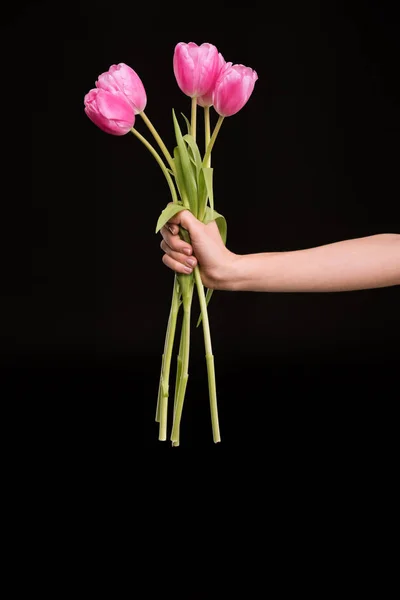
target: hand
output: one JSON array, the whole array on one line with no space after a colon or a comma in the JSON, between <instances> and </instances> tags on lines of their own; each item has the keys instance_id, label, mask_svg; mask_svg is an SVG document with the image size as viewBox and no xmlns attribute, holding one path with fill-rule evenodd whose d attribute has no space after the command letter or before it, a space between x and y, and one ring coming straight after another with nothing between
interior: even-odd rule
<instances>
[{"instance_id":1,"label":"hand","mask_svg":"<svg viewBox=\"0 0 400 600\"><path fill-rule=\"evenodd\" d=\"M185 210L180 212L169 221L160 231L163 238L161 248L165 253L162 259L164 264L176 272L186 274L190 273L198 263L202 282L207 289L225 289L231 275L236 256L225 247L215 221L205 225L195 218L191 211ZM183 241L179 235L179 225L189 232L191 244Z\"/></svg>"}]
</instances>

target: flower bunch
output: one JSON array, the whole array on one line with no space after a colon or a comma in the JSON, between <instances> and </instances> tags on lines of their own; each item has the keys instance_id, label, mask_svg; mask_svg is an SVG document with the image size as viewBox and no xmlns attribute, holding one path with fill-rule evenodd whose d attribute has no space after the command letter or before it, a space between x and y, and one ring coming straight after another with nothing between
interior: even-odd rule
<instances>
[{"instance_id":1,"label":"flower bunch","mask_svg":"<svg viewBox=\"0 0 400 600\"><path fill-rule=\"evenodd\" d=\"M196 218L206 224L216 220L222 239L226 243L227 224L225 218L214 210L213 171L211 167L211 153L224 119L239 112L250 98L258 77L256 71L243 65L225 61L215 45L208 43L197 44L180 42L175 47L173 57L173 71L180 90L191 99L190 119L183 115L187 131L183 134L174 110L172 112L176 145L171 154L144 110L147 103L146 91L141 80L135 71L124 63L112 66L98 77L94 88L85 95L84 103L86 115L101 129L107 133L118 136L132 132L151 153L164 173L171 195L172 200L160 214L156 227L156 233L180 210L190 210ZM180 426L188 379L191 326L191 310L194 290L196 286L201 312L197 325L202 322L205 348L212 429L214 442L221 441L218 414L215 372L207 307L213 290L204 291L199 268L197 265L191 274L175 274L170 310L161 365L156 414L156 420L159 424L159 440L166 441L170 374L172 356L179 312L182 306L183 313L179 349L177 360L172 425L170 437L173 447L180 444ZM134 127L137 114L142 118L157 144L161 153ZM197 111L200 106L204 112L204 148L202 153L197 142ZM219 116L211 134L210 108ZM181 227L180 234L185 241L190 242L189 233Z\"/></svg>"}]
</instances>

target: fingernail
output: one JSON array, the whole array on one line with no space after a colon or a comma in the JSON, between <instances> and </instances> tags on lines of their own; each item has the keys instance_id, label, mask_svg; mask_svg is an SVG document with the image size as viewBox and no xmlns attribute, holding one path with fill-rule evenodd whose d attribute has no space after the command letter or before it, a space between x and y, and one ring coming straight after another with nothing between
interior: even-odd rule
<instances>
[{"instance_id":1,"label":"fingernail","mask_svg":"<svg viewBox=\"0 0 400 600\"><path fill-rule=\"evenodd\" d=\"M169 231L173 234L174 234L174 228L172 226L168 226Z\"/></svg>"},{"instance_id":2,"label":"fingernail","mask_svg":"<svg viewBox=\"0 0 400 600\"><path fill-rule=\"evenodd\" d=\"M184 270L185 272L189 274L190 273L192 273L192 269L190 267L186 267L185 265Z\"/></svg>"},{"instance_id":3,"label":"fingernail","mask_svg":"<svg viewBox=\"0 0 400 600\"><path fill-rule=\"evenodd\" d=\"M192 267L195 265L195 259L191 258L189 259L187 259L186 263Z\"/></svg>"},{"instance_id":4,"label":"fingernail","mask_svg":"<svg viewBox=\"0 0 400 600\"><path fill-rule=\"evenodd\" d=\"M186 255L190 255L191 253L191 249L187 247L186 246L183 250L183 251Z\"/></svg>"}]
</instances>

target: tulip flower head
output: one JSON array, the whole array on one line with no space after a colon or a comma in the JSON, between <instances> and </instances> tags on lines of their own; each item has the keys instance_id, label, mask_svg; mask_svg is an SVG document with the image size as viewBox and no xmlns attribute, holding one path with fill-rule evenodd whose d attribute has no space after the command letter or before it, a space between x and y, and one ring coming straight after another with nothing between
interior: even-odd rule
<instances>
[{"instance_id":1,"label":"tulip flower head","mask_svg":"<svg viewBox=\"0 0 400 600\"><path fill-rule=\"evenodd\" d=\"M221 71L215 84L213 95L213 102L214 108L219 115L225 117L234 115L247 103L254 89L255 83L258 78L257 72L250 68L240 64L233 65L232 63L228 63Z\"/></svg>"},{"instance_id":2,"label":"tulip flower head","mask_svg":"<svg viewBox=\"0 0 400 600\"><path fill-rule=\"evenodd\" d=\"M96 87L88 92L84 97L85 112L90 119L102 130L113 135L125 135L133 126L135 122L135 115L141 113L145 108L147 101L146 93L142 82L134 70L124 63L112 65L108 71L100 75L95 83Z\"/></svg>"},{"instance_id":3,"label":"tulip flower head","mask_svg":"<svg viewBox=\"0 0 400 600\"><path fill-rule=\"evenodd\" d=\"M99 89L91 89L85 96L84 100L85 108L85 112L92 122L107 133L118 136L124 135L129 132L135 122L135 116L133 108L130 102L122 94L115 94Z\"/></svg>"},{"instance_id":4,"label":"tulip flower head","mask_svg":"<svg viewBox=\"0 0 400 600\"><path fill-rule=\"evenodd\" d=\"M183 93L192 98L196 98L206 95L214 85L220 69L220 63L221 59L217 49L214 45L208 43L204 43L199 46L193 42L188 43L180 42L175 47L173 59L173 69L179 87Z\"/></svg>"},{"instance_id":5,"label":"tulip flower head","mask_svg":"<svg viewBox=\"0 0 400 600\"><path fill-rule=\"evenodd\" d=\"M112 65L107 72L101 74L96 82L96 87L116 94L120 93L124 94L131 103L133 107L135 115L140 113L146 108L147 98L145 89L141 80L135 71L130 67L124 63L120 63L117 65Z\"/></svg>"},{"instance_id":6,"label":"tulip flower head","mask_svg":"<svg viewBox=\"0 0 400 600\"><path fill-rule=\"evenodd\" d=\"M222 70L227 64L230 65L233 63L227 63L221 53L219 53L219 60L218 69L216 70L216 74L215 79L210 88L208 92L202 96L197 97L197 104L202 107L208 107L212 106L213 102L212 98L214 90L215 84Z\"/></svg>"}]
</instances>

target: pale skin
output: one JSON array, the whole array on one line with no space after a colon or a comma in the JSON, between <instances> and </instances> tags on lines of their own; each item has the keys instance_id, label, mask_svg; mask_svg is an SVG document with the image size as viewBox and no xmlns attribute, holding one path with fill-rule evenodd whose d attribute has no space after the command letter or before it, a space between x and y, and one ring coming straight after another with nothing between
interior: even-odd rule
<instances>
[{"instance_id":1,"label":"pale skin","mask_svg":"<svg viewBox=\"0 0 400 600\"><path fill-rule=\"evenodd\" d=\"M270 252L240 255L233 253L224 245L215 222L205 225L196 219L188 210L179 213L161 229L162 240L161 247L164 252L162 259L165 265L177 273L191 273L195 265L199 266L202 282L207 289L220 290L266 292L330 292L351 291L400 285L400 234L388 233L346 240L304 249L284 252ZM179 225L187 230L190 236L191 245L182 240L179 234Z\"/></svg>"}]
</instances>

